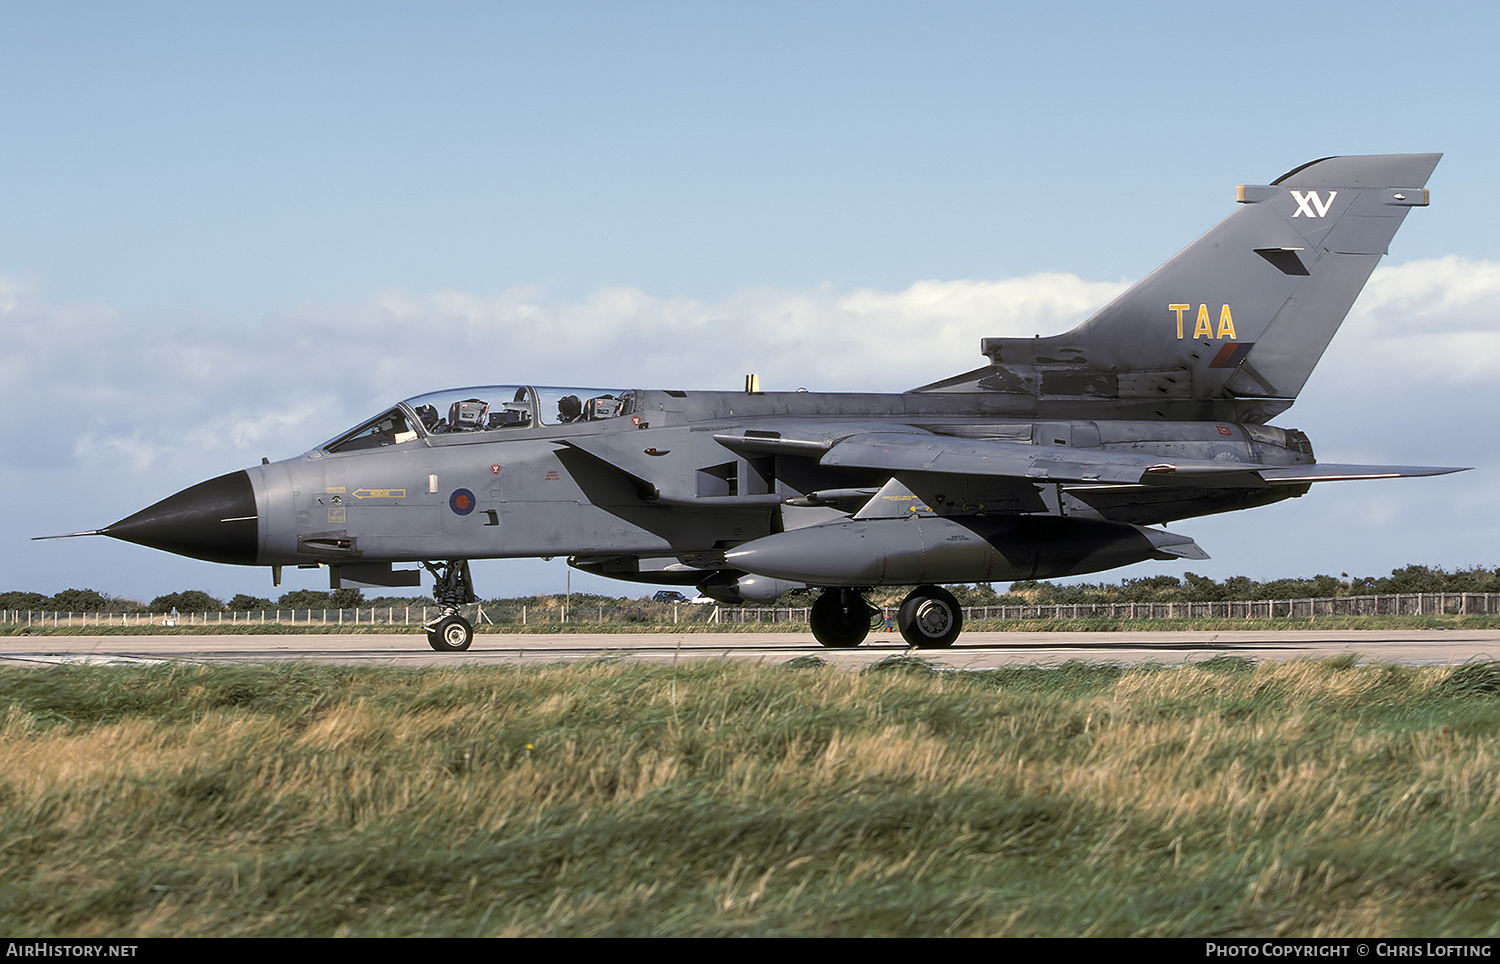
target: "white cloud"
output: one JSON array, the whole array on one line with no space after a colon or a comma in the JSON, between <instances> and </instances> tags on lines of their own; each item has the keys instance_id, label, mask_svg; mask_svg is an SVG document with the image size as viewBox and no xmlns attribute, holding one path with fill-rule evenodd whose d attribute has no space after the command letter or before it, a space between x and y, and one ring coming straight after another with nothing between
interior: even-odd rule
<instances>
[{"instance_id":1,"label":"white cloud","mask_svg":"<svg viewBox=\"0 0 1500 964\"><path fill-rule=\"evenodd\" d=\"M427 295L390 291L367 303L307 308L297 321L318 330L361 332L361 340L404 344L403 369L430 373L429 384L475 381L638 386L655 384L691 388L735 388L744 372L759 371L767 388L798 385L823 390L899 390L981 364L980 337L1055 331L1070 327L1124 286L1085 282L1071 275L1051 274L1003 281L921 281L902 292L840 291L828 286L799 292L752 288L716 302L657 297L631 287L603 288L581 303L548 303L535 288L512 289L490 297L450 291Z\"/></svg>"},{"instance_id":2,"label":"white cloud","mask_svg":"<svg viewBox=\"0 0 1500 964\"><path fill-rule=\"evenodd\" d=\"M1344 460L1409 461L1500 467L1500 455L1489 415L1500 403L1500 316L1500 264L1448 257L1378 269L1307 385L1295 409L1278 421L1316 431L1320 458ZM1468 485L1479 483L1470 475Z\"/></svg>"},{"instance_id":3,"label":"white cloud","mask_svg":"<svg viewBox=\"0 0 1500 964\"><path fill-rule=\"evenodd\" d=\"M1361 295L1354 316L1382 335L1417 334L1441 332L1478 331L1496 334L1495 320L1500 317L1500 263L1465 260L1453 254L1442 258L1410 262L1377 270Z\"/></svg>"},{"instance_id":4,"label":"white cloud","mask_svg":"<svg viewBox=\"0 0 1500 964\"><path fill-rule=\"evenodd\" d=\"M1492 392L1500 362L1500 264L1449 257L1382 268L1374 274L1314 377L1330 383L1336 380L1348 390L1402 390L1420 385L1448 391L1459 385L1470 391Z\"/></svg>"}]
</instances>

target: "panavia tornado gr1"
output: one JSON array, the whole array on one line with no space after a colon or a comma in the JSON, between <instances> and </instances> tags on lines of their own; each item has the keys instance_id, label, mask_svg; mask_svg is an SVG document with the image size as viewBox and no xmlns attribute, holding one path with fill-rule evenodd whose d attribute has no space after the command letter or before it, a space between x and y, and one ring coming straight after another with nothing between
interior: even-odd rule
<instances>
[{"instance_id":1,"label":"panavia tornado gr1","mask_svg":"<svg viewBox=\"0 0 1500 964\"><path fill-rule=\"evenodd\" d=\"M1428 205L1427 182L1440 154L1330 157L1302 165L1272 182L1238 188L1239 207L1196 241L1070 332L1048 337L983 339L984 367L899 394L760 392L752 379L743 392L495 385L454 389L408 398L302 455L237 471L196 485L92 533L213 562L273 567L327 566L332 585L417 586L425 566L444 613L425 628L434 650L466 650L474 634L460 607L475 601L469 559L564 556L579 570L642 583L693 587L722 602L768 601L795 587L821 590L810 611L811 632L826 647L858 646L876 613L863 594L882 585L916 586L899 607L899 631L915 647L948 647L960 633L963 613L945 584L1065 577L1151 560L1207 558L1191 539L1152 526L1300 497L1314 482L1443 474L1454 468L1318 463L1304 433L1267 424L1294 400L1410 209Z\"/></svg>"}]
</instances>

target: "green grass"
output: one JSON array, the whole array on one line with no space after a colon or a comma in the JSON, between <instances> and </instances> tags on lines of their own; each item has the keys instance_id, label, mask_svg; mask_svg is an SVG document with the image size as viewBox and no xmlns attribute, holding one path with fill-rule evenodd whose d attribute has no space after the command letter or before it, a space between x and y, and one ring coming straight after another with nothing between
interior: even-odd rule
<instances>
[{"instance_id":1,"label":"green grass","mask_svg":"<svg viewBox=\"0 0 1500 964\"><path fill-rule=\"evenodd\" d=\"M311 666L0 669L0 934L11 936L727 936L1144 935L1155 936L1497 936L1500 925L1500 663L1447 668L1358 665L1355 659L1270 664L1230 656L1178 668L1082 664L955 673L899 656L854 674L805 657L779 667L697 661L672 668L603 661L565 666L413 670Z\"/></svg>"}]
</instances>

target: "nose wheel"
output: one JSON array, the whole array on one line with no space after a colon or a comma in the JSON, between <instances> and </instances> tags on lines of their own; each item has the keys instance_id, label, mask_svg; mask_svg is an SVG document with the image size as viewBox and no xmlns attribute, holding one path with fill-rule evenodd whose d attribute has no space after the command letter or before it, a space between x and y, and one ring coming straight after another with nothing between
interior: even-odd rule
<instances>
[{"instance_id":1,"label":"nose wheel","mask_svg":"<svg viewBox=\"0 0 1500 964\"><path fill-rule=\"evenodd\" d=\"M441 652L459 652L468 650L473 640L473 628L467 619L457 613L443 616L425 627L429 644L433 650Z\"/></svg>"}]
</instances>

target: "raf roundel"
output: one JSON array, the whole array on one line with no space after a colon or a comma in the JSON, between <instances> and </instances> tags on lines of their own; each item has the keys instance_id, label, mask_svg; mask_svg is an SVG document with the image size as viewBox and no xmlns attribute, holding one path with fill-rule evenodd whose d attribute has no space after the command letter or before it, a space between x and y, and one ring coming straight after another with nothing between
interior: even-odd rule
<instances>
[{"instance_id":1,"label":"raf roundel","mask_svg":"<svg viewBox=\"0 0 1500 964\"><path fill-rule=\"evenodd\" d=\"M449 502L450 509L456 514L462 516L470 514L476 506L476 499L472 492L467 489L459 488L450 495Z\"/></svg>"}]
</instances>

